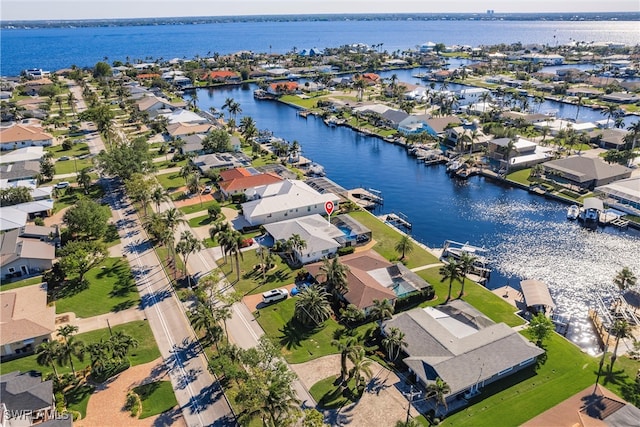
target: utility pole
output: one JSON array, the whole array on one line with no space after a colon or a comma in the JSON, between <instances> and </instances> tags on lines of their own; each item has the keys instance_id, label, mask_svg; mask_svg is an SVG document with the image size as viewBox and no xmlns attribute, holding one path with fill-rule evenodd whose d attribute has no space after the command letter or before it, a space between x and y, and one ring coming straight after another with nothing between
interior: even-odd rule
<instances>
[{"instance_id":1,"label":"utility pole","mask_svg":"<svg viewBox=\"0 0 640 427\"><path fill-rule=\"evenodd\" d=\"M407 395L408 399L408 404L406 418L406 422L404 423L408 424L410 416L410 411L412 404L412 403L414 396L420 395L422 393L419 391L415 391L414 393L414 387L412 384L410 387L410 391L404 395Z\"/></svg>"}]
</instances>

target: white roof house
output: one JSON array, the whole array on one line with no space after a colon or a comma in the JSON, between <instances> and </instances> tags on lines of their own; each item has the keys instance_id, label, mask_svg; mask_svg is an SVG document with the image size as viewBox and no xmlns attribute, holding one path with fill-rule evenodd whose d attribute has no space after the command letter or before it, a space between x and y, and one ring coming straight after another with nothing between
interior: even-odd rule
<instances>
[{"instance_id":1,"label":"white roof house","mask_svg":"<svg viewBox=\"0 0 640 427\"><path fill-rule=\"evenodd\" d=\"M203 123L207 123L207 119L191 111L183 109L177 109L168 113L160 114L168 118L169 124L182 123L197 123L201 124Z\"/></svg>"},{"instance_id":2,"label":"white roof house","mask_svg":"<svg viewBox=\"0 0 640 427\"><path fill-rule=\"evenodd\" d=\"M0 231L4 231L19 228L25 226L27 221L27 213L18 209L14 206L7 207L0 207Z\"/></svg>"},{"instance_id":3,"label":"white roof house","mask_svg":"<svg viewBox=\"0 0 640 427\"><path fill-rule=\"evenodd\" d=\"M314 262L336 252L341 245L336 239L343 238L344 234L340 229L330 223L324 218L317 214L297 218L263 225L267 232L273 237L275 241L286 241L294 234L299 235L307 246L299 250L294 249L294 253L299 262L303 264Z\"/></svg>"},{"instance_id":4,"label":"white roof house","mask_svg":"<svg viewBox=\"0 0 640 427\"><path fill-rule=\"evenodd\" d=\"M44 146L30 146L28 147L20 148L5 154L0 155L0 164L20 162L23 161L39 161L42 157L44 153Z\"/></svg>"},{"instance_id":5,"label":"white roof house","mask_svg":"<svg viewBox=\"0 0 640 427\"><path fill-rule=\"evenodd\" d=\"M598 128L597 124L589 122L579 123L575 123L570 121L559 119L552 120L539 122L533 124L537 130L541 130L545 127L549 129L549 133L554 136L558 134L562 130L567 130L571 128L577 132L588 132Z\"/></svg>"},{"instance_id":6,"label":"white roof house","mask_svg":"<svg viewBox=\"0 0 640 427\"><path fill-rule=\"evenodd\" d=\"M633 215L640 216L640 176L635 176L629 178L616 181L605 185L599 186L595 188L596 193L602 194L606 197L605 202L610 206Z\"/></svg>"},{"instance_id":7,"label":"white roof house","mask_svg":"<svg viewBox=\"0 0 640 427\"><path fill-rule=\"evenodd\" d=\"M255 188L251 190L251 194L247 194L248 198L258 198L242 204L242 209L245 219L253 226L277 222L283 220L315 214L325 214L324 204L328 201L332 201L337 208L340 198L332 193L321 194L302 181L296 180L284 180L284 181Z\"/></svg>"}]
</instances>

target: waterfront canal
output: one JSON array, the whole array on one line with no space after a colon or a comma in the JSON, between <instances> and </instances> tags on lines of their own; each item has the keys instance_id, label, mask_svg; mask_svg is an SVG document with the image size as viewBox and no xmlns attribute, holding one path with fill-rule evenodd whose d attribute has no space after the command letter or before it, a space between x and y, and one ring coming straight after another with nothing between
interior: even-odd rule
<instances>
[{"instance_id":1,"label":"waterfront canal","mask_svg":"<svg viewBox=\"0 0 640 427\"><path fill-rule=\"evenodd\" d=\"M596 291L607 298L616 292L611 280L622 267L629 266L639 272L640 233L633 230L622 232L610 228L591 233L566 220L566 205L535 196L525 191L476 177L463 181L454 180L447 176L443 166L427 166L408 156L405 149L373 137L363 136L345 127L327 127L321 119L311 116L306 119L297 116L294 108L272 101L260 101L253 98L253 86L245 85L212 90L198 90L198 106L205 111L214 106L219 111L227 98L232 98L241 105L241 116L252 116L259 129L270 129L275 135L290 141L297 140L302 148L302 155L324 166L328 177L346 188L365 187L382 190L384 204L377 213L403 212L413 224L412 236L429 247L441 247L449 239L486 247L494 270L487 287L495 288L509 284L517 287L521 278L537 278L547 283L558 306L558 312L572 316L569 338L591 353L596 353L596 343L587 319L587 307L592 306Z\"/></svg>"}]
</instances>

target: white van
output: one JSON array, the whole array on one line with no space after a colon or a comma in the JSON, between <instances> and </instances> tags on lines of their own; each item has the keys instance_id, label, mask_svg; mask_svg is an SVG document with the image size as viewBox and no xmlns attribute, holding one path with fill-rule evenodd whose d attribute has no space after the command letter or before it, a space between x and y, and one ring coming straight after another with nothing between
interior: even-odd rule
<instances>
[{"instance_id":1,"label":"white van","mask_svg":"<svg viewBox=\"0 0 640 427\"><path fill-rule=\"evenodd\" d=\"M268 303L275 302L285 299L288 297L288 290L283 288L284 289L276 289L265 292L262 294L263 300L264 303Z\"/></svg>"}]
</instances>

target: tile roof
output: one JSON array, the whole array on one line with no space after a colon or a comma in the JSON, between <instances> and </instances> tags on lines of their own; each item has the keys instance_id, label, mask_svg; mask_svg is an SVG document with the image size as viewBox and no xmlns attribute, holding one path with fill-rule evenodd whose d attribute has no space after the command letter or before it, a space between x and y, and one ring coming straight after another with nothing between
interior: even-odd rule
<instances>
[{"instance_id":1,"label":"tile roof","mask_svg":"<svg viewBox=\"0 0 640 427\"><path fill-rule=\"evenodd\" d=\"M37 126L33 126L18 124L12 126L0 131L0 144L12 144L16 142L29 141L52 141L53 137L51 134L44 132L43 128Z\"/></svg>"},{"instance_id":2,"label":"tile roof","mask_svg":"<svg viewBox=\"0 0 640 427\"><path fill-rule=\"evenodd\" d=\"M245 191L248 189L280 182L283 179L278 176L268 173L245 176L224 181L219 182L219 185L222 190L226 192Z\"/></svg>"},{"instance_id":3,"label":"tile roof","mask_svg":"<svg viewBox=\"0 0 640 427\"><path fill-rule=\"evenodd\" d=\"M621 165L615 164L609 164L600 159L580 156L573 156L562 159L554 160L545 163L544 168L553 169L561 172L565 172L575 177L578 182L587 182L593 180L601 180L611 177L619 176L622 178L626 174L631 174L631 169Z\"/></svg>"},{"instance_id":4,"label":"tile roof","mask_svg":"<svg viewBox=\"0 0 640 427\"><path fill-rule=\"evenodd\" d=\"M40 336L48 335L55 330L55 307L47 305L47 288L45 284L22 287L8 291L0 292L0 345L13 343Z\"/></svg>"},{"instance_id":5,"label":"tile roof","mask_svg":"<svg viewBox=\"0 0 640 427\"><path fill-rule=\"evenodd\" d=\"M219 174L222 181L227 181L240 178L247 177L253 174L245 168L235 168L230 170L221 171Z\"/></svg>"}]
</instances>

